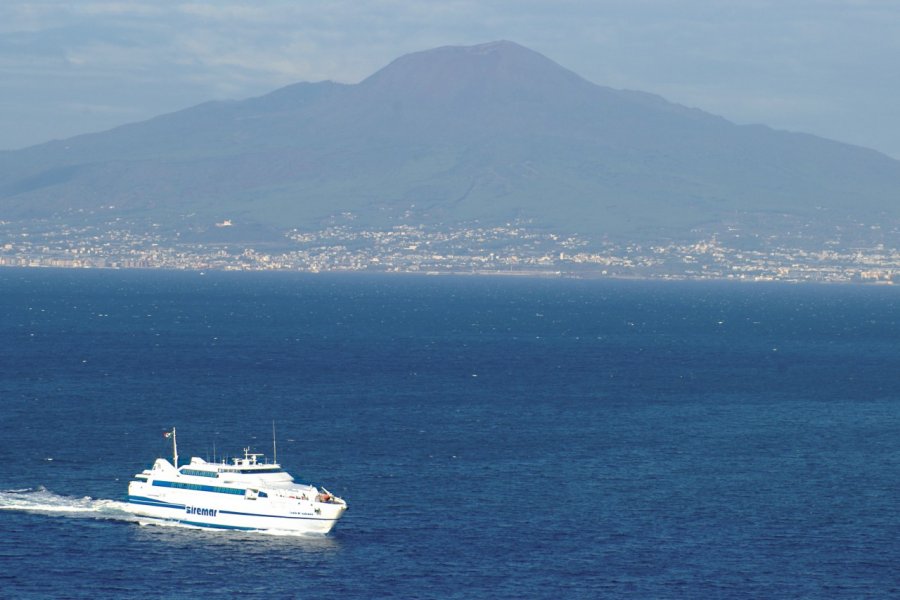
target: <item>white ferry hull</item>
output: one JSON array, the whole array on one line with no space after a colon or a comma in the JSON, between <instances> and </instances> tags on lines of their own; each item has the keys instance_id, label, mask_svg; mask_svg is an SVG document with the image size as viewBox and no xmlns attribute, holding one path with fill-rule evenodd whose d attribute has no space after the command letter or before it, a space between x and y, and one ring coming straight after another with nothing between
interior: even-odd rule
<instances>
[{"instance_id":1,"label":"white ferry hull","mask_svg":"<svg viewBox=\"0 0 900 600\"><path fill-rule=\"evenodd\" d=\"M164 499L140 489L130 488L127 507L132 514L160 520L171 521L192 526L250 531L277 530L305 533L326 534L332 529L345 510L345 505L313 502L298 502L290 507L284 502L262 498L254 500L239 496L232 498L198 498L198 492L167 493ZM208 494L200 492L204 496L218 496L221 494Z\"/></svg>"}]
</instances>

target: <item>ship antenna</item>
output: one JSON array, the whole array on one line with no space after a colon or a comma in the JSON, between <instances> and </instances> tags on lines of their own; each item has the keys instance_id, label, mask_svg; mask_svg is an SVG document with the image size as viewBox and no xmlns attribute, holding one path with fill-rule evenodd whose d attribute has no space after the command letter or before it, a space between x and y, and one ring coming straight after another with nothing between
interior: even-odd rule
<instances>
[{"instance_id":1,"label":"ship antenna","mask_svg":"<svg viewBox=\"0 0 900 600\"><path fill-rule=\"evenodd\" d=\"M178 467L178 461L177 444L176 429L174 426L172 430L173 446L173 457L174 465L177 470Z\"/></svg>"},{"instance_id":2,"label":"ship antenna","mask_svg":"<svg viewBox=\"0 0 900 600\"><path fill-rule=\"evenodd\" d=\"M273 419L272 423L273 439L273 462L277 464L277 450L275 430L275 422Z\"/></svg>"}]
</instances>

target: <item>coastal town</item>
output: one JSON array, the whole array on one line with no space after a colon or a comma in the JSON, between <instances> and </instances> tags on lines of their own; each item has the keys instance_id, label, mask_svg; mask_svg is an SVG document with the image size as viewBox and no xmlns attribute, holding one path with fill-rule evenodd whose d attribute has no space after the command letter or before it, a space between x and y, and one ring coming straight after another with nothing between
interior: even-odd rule
<instances>
[{"instance_id":1,"label":"coastal town","mask_svg":"<svg viewBox=\"0 0 900 600\"><path fill-rule=\"evenodd\" d=\"M579 235L563 235L514 223L488 227L474 225L437 229L411 225L397 225L381 230L355 229L346 225L329 226L317 231L288 230L278 242L183 241L169 233L121 225L75 227L43 223L40 227L0 221L0 267L24 267L259 271L334 272L518 275L599 278L623 278L858 283L900 284L900 249L881 243L849 247L838 240L825 240L816 246L791 244L789 240L760 240L739 232L698 232L697 240L644 243L596 242ZM231 226L229 220L217 224L221 229Z\"/></svg>"}]
</instances>

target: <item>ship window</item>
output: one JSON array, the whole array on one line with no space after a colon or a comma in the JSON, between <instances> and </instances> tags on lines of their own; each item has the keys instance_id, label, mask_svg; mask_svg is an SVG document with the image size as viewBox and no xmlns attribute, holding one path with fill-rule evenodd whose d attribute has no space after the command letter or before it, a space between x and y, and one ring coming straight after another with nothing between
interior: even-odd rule
<instances>
[{"instance_id":1,"label":"ship window","mask_svg":"<svg viewBox=\"0 0 900 600\"><path fill-rule=\"evenodd\" d=\"M197 476L204 477L214 478L218 477L218 474L214 472L205 471L193 469L182 468L180 472L183 475Z\"/></svg>"},{"instance_id":2,"label":"ship window","mask_svg":"<svg viewBox=\"0 0 900 600\"><path fill-rule=\"evenodd\" d=\"M255 468L253 469L240 469L239 472L243 474L263 474L278 473L285 472L279 468Z\"/></svg>"},{"instance_id":3,"label":"ship window","mask_svg":"<svg viewBox=\"0 0 900 600\"><path fill-rule=\"evenodd\" d=\"M245 489L239 489L190 483L163 481L158 480L153 482L153 486L183 489L187 489L191 490L239 495L245 495Z\"/></svg>"}]
</instances>

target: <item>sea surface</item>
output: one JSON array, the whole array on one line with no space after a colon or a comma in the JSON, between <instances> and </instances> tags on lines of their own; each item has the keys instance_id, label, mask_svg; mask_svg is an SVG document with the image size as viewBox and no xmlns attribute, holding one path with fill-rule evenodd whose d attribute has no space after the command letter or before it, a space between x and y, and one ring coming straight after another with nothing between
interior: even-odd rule
<instances>
[{"instance_id":1,"label":"sea surface","mask_svg":"<svg viewBox=\"0 0 900 600\"><path fill-rule=\"evenodd\" d=\"M0 274L0 598L883 598L900 596L900 289L886 287L564 280L504 278L1 269ZM327 537L254 534L139 525L120 509L130 477L171 451L161 432L176 425L181 457L239 454L244 446L270 454L273 420L277 427L279 461L297 477L323 485L346 499L351 509Z\"/></svg>"}]
</instances>

